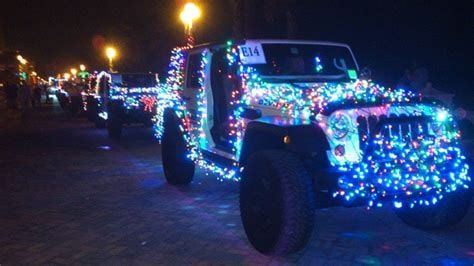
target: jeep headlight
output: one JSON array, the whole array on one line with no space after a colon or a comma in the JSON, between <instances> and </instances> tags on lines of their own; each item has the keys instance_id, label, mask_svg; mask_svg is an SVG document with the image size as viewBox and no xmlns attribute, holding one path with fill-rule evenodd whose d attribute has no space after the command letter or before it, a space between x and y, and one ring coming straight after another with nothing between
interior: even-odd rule
<instances>
[{"instance_id":1,"label":"jeep headlight","mask_svg":"<svg viewBox=\"0 0 474 266\"><path fill-rule=\"evenodd\" d=\"M439 110L436 115L436 119L438 123L443 123L447 121L449 117L449 114L447 110Z\"/></svg>"},{"instance_id":2,"label":"jeep headlight","mask_svg":"<svg viewBox=\"0 0 474 266\"><path fill-rule=\"evenodd\" d=\"M340 139L343 138L349 133L351 124L351 120L347 115L340 113L336 113L331 116L330 117L328 123L329 124L329 128L336 139Z\"/></svg>"},{"instance_id":3,"label":"jeep headlight","mask_svg":"<svg viewBox=\"0 0 474 266\"><path fill-rule=\"evenodd\" d=\"M434 116L434 120L431 124L431 128L436 135L441 136L445 134L450 125L450 124L447 123L452 120L450 113L446 110L445 109L441 109L436 112Z\"/></svg>"}]
</instances>

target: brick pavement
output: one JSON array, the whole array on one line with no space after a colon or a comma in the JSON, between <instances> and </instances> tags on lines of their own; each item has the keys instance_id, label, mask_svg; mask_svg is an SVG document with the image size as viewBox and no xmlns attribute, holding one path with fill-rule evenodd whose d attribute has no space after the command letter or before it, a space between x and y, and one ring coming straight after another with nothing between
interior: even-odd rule
<instances>
[{"instance_id":1,"label":"brick pavement","mask_svg":"<svg viewBox=\"0 0 474 266\"><path fill-rule=\"evenodd\" d=\"M50 107L37 112L29 121L20 122L14 114L0 113L0 265L33 264L102 264L108 265L149 264L259 264L354 265L409 264L474 265L474 207L460 225L447 230L430 233L408 227L398 220L389 208L367 211L362 208L335 208L316 211L317 227L309 245L304 251L286 258L268 258L257 253L249 245L244 234L239 215L237 186L233 183L222 183L199 171L190 187L176 188L165 183L159 157L160 147L153 139L151 130L143 128L126 128L124 137L117 141L108 140L105 132L78 118L69 117L57 109Z\"/></svg>"}]
</instances>

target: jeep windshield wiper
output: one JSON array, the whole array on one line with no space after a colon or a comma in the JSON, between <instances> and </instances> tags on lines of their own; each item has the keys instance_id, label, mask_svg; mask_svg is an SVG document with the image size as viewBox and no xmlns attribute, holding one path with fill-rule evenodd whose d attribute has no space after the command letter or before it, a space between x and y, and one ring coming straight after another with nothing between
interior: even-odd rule
<instances>
[{"instance_id":1,"label":"jeep windshield wiper","mask_svg":"<svg viewBox=\"0 0 474 266\"><path fill-rule=\"evenodd\" d=\"M285 82L289 81L294 82L295 80L300 81L331 81L335 80L348 79L347 75L345 74L341 74L339 75L295 75L273 76L264 76L266 75L261 76L262 80L268 81L271 82Z\"/></svg>"}]
</instances>

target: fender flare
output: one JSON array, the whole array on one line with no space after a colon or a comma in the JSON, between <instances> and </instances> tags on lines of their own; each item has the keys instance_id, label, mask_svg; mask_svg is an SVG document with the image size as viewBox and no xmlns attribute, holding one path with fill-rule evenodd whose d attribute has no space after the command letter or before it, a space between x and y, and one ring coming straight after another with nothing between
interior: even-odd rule
<instances>
[{"instance_id":1,"label":"fender flare","mask_svg":"<svg viewBox=\"0 0 474 266\"><path fill-rule=\"evenodd\" d=\"M326 152L329 148L329 144L323 130L318 126L312 123L303 123L299 120L288 120L283 123L277 123L273 120L265 120L257 120L250 122L247 126L244 137L239 160L240 166L245 166L250 156L254 153L258 151L273 149L283 149L298 154L310 154L326 158Z\"/></svg>"}]
</instances>

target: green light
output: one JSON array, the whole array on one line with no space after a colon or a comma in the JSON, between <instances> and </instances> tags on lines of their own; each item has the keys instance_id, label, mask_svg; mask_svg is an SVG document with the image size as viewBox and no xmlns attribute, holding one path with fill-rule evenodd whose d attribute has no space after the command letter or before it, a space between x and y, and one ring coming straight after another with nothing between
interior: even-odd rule
<instances>
[{"instance_id":1,"label":"green light","mask_svg":"<svg viewBox=\"0 0 474 266\"><path fill-rule=\"evenodd\" d=\"M26 80L28 77L26 72L21 72L20 74L20 78L24 80Z\"/></svg>"},{"instance_id":2,"label":"green light","mask_svg":"<svg viewBox=\"0 0 474 266\"><path fill-rule=\"evenodd\" d=\"M86 71L82 71L78 73L77 76L83 79L87 78L90 74Z\"/></svg>"},{"instance_id":3,"label":"green light","mask_svg":"<svg viewBox=\"0 0 474 266\"><path fill-rule=\"evenodd\" d=\"M358 78L357 72L355 70L351 69L350 69L346 71L348 72L347 73L349 77L349 78L354 80Z\"/></svg>"}]
</instances>

